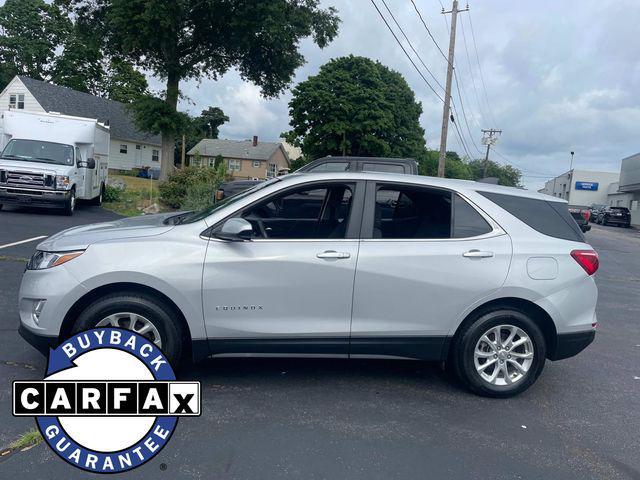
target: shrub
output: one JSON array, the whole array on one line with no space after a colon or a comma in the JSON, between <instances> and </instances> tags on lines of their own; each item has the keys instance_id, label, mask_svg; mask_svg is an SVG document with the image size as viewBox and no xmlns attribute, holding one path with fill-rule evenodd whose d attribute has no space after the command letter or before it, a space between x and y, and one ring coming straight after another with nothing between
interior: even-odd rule
<instances>
[{"instance_id":1,"label":"shrub","mask_svg":"<svg viewBox=\"0 0 640 480\"><path fill-rule=\"evenodd\" d=\"M201 210L213 205L214 191L215 191L210 184L201 183L189 186L186 193L184 200L182 203L181 208L185 210L194 210L196 211Z\"/></svg>"},{"instance_id":2,"label":"shrub","mask_svg":"<svg viewBox=\"0 0 640 480\"><path fill-rule=\"evenodd\" d=\"M111 185L106 184L105 189L103 200L105 202L116 202L120 200L122 195L122 189L117 188Z\"/></svg>"},{"instance_id":3,"label":"shrub","mask_svg":"<svg viewBox=\"0 0 640 480\"><path fill-rule=\"evenodd\" d=\"M190 202L195 202L197 198L201 198L205 189L208 189L210 197L224 179L225 175L225 169L223 164L216 169L209 167L203 167L191 166L172 172L167 180L159 186L160 200L165 204L174 208L185 208L188 190L190 190Z\"/></svg>"}]
</instances>

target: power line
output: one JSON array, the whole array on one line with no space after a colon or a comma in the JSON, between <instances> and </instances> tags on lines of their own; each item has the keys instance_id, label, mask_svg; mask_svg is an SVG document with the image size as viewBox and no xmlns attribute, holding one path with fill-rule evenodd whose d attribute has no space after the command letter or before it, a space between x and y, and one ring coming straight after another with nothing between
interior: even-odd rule
<instances>
[{"instance_id":1,"label":"power line","mask_svg":"<svg viewBox=\"0 0 640 480\"><path fill-rule=\"evenodd\" d=\"M400 31L409 45L411 49L416 56L419 60L422 65L427 71L434 80L439 87L444 91L445 89L435 76L427 66L420 55L413 46L411 42L401 26L389 8L385 0L381 0L389 14Z\"/></svg>"},{"instance_id":2,"label":"power line","mask_svg":"<svg viewBox=\"0 0 640 480\"><path fill-rule=\"evenodd\" d=\"M370 0L373 5L398 44L402 50L409 61L410 61L414 68L423 80L438 99L444 103L444 100L433 87L429 82L413 60L408 53L393 30L380 10L374 0Z\"/></svg>"},{"instance_id":3,"label":"power line","mask_svg":"<svg viewBox=\"0 0 640 480\"><path fill-rule=\"evenodd\" d=\"M463 41L463 45L465 52L466 57L473 88L475 96L478 106L478 110L483 118L485 117L489 118L484 114L484 109L482 105L476 84L472 66L467 45L465 29L464 28L464 22L462 22L461 26Z\"/></svg>"},{"instance_id":4,"label":"power line","mask_svg":"<svg viewBox=\"0 0 640 480\"><path fill-rule=\"evenodd\" d=\"M443 51L435 39L427 25L415 3L414 0L410 0L416 12L428 34L431 39L447 63L448 63L448 59L446 54ZM448 24L445 16L445 22ZM445 6L442 6L443 11Z\"/></svg>"},{"instance_id":5,"label":"power line","mask_svg":"<svg viewBox=\"0 0 640 480\"><path fill-rule=\"evenodd\" d=\"M485 97L491 118L495 125L497 125L492 109L491 105L489 101L487 91L480 60L479 58L476 40L473 26L470 13L469 15L469 23L471 28L472 38L476 55L476 59L478 64L478 67L483 88Z\"/></svg>"}]
</instances>

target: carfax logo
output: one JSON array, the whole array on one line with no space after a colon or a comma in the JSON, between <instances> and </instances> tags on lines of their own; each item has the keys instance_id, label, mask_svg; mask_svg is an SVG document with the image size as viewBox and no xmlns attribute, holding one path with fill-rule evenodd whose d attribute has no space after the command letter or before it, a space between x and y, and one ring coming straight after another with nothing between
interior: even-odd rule
<instances>
[{"instance_id":1,"label":"carfax logo","mask_svg":"<svg viewBox=\"0 0 640 480\"><path fill-rule=\"evenodd\" d=\"M145 338L131 331L115 328L98 328L79 333L50 351L46 376L43 381L16 381L13 385L13 414L17 416L35 416L38 427L45 440L55 453L73 466L96 473L118 473L138 467L157 455L166 444L175 430L179 416L200 416L200 382L177 382L172 367L160 349Z\"/></svg>"}]
</instances>

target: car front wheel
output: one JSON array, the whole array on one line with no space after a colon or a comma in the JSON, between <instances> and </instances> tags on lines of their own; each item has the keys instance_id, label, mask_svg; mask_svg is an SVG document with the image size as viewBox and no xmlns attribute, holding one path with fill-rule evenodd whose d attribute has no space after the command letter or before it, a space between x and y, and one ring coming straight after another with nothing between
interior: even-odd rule
<instances>
[{"instance_id":1,"label":"car front wheel","mask_svg":"<svg viewBox=\"0 0 640 480\"><path fill-rule=\"evenodd\" d=\"M177 366L182 354L182 331L179 324L176 320L176 315L172 308L159 300L143 294L123 292L115 293L100 298L85 308L79 316L73 328L73 333L96 327L116 327L131 330L146 338L160 348L173 366Z\"/></svg>"},{"instance_id":2,"label":"car front wheel","mask_svg":"<svg viewBox=\"0 0 640 480\"><path fill-rule=\"evenodd\" d=\"M546 349L544 337L540 329L530 317L522 312L510 309L497 309L482 314L468 325L455 339L452 353L454 370L461 381L474 392L484 396L505 398L522 393L534 383L542 371L546 356Z\"/></svg>"}]
</instances>

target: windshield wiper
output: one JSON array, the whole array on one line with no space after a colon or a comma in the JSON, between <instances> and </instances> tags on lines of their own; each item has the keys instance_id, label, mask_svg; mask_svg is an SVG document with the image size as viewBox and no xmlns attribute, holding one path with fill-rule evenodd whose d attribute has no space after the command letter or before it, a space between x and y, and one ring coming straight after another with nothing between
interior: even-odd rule
<instances>
[{"instance_id":1,"label":"windshield wiper","mask_svg":"<svg viewBox=\"0 0 640 480\"><path fill-rule=\"evenodd\" d=\"M51 162L57 163L57 160L51 158L45 157L35 157L36 160L41 160Z\"/></svg>"}]
</instances>

